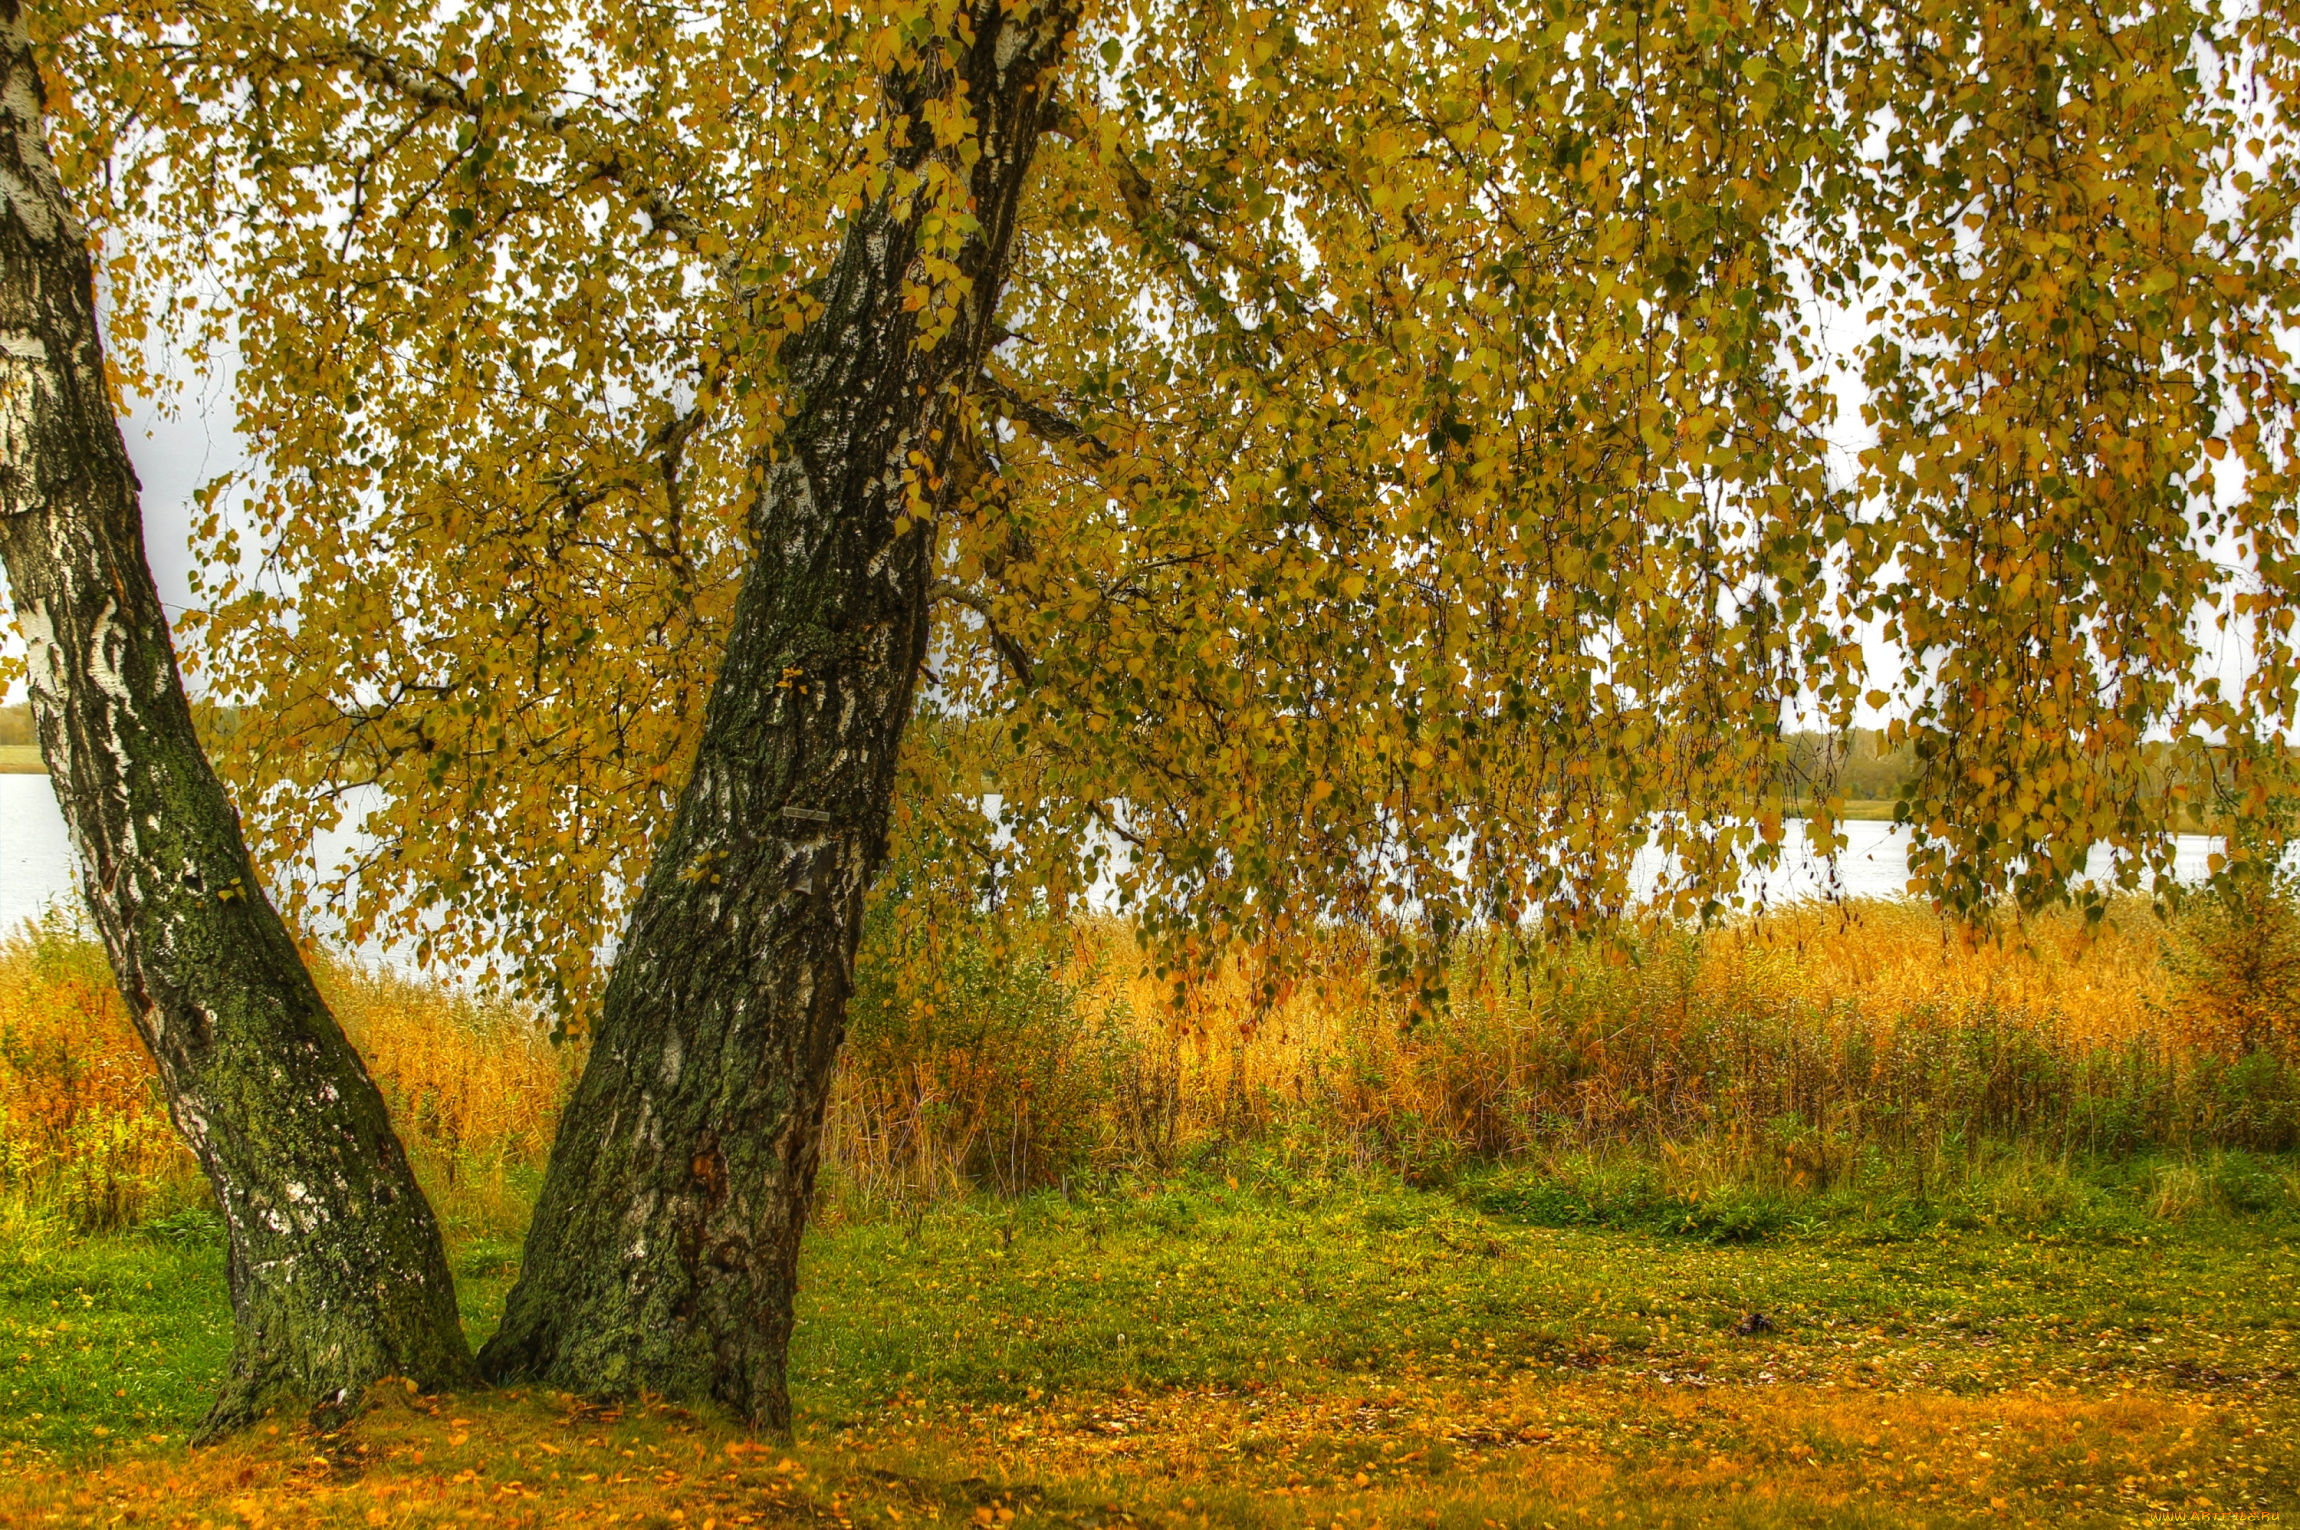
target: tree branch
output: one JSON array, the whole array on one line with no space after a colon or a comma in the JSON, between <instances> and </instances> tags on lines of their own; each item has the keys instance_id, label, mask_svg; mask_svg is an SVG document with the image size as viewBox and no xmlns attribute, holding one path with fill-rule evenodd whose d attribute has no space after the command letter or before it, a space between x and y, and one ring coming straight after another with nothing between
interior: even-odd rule
<instances>
[{"instance_id":1,"label":"tree branch","mask_svg":"<svg viewBox=\"0 0 2300 1530\"><path fill-rule=\"evenodd\" d=\"M1146 246L1156 252L1189 292L1196 307L1224 333L1242 361L1259 375L1267 377L1267 368L1250 331L1216 287L1196 271L1178 246L1187 246L1218 261L1237 266L1216 240L1163 205L1150 181L1122 150L1106 158L1098 153L1093 157L1114 177L1129 222ZM1095 142L1066 100L1050 101L1045 130L1078 145L1090 147Z\"/></svg>"},{"instance_id":2,"label":"tree branch","mask_svg":"<svg viewBox=\"0 0 2300 1530\"><path fill-rule=\"evenodd\" d=\"M930 589L930 600L951 602L973 612L983 621L995 647L1018 683L1027 688L1035 684L1034 666L1027 652L999 626L992 605L983 597L949 580L937 580Z\"/></svg>"},{"instance_id":3,"label":"tree branch","mask_svg":"<svg viewBox=\"0 0 2300 1530\"><path fill-rule=\"evenodd\" d=\"M1025 397L1010 384L986 371L980 374L980 389L998 400L1010 417L1021 421L1043 439L1076 446L1098 463L1110 463L1121 455L1087 428Z\"/></svg>"},{"instance_id":4,"label":"tree branch","mask_svg":"<svg viewBox=\"0 0 2300 1530\"><path fill-rule=\"evenodd\" d=\"M429 68L409 64L360 39L345 39L284 62L347 64L367 82L430 108L452 112L476 122L489 119L512 122L532 132L558 140L589 178L609 181L629 196L655 227L710 259L723 286L735 297L748 299L754 292L740 280L740 262L729 247L712 254L711 243L728 244L724 234L694 217L648 176L623 149L602 139L574 115L532 109L494 113L464 85Z\"/></svg>"}]
</instances>

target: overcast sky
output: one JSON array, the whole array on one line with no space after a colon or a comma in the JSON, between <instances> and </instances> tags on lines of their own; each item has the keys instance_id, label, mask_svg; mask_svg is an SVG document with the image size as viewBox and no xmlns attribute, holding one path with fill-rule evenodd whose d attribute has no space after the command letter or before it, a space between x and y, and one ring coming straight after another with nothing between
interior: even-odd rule
<instances>
[{"instance_id":1,"label":"overcast sky","mask_svg":"<svg viewBox=\"0 0 2300 1530\"><path fill-rule=\"evenodd\" d=\"M190 598L187 577L192 561L188 543L193 496L201 484L242 464L244 455L232 426L232 403L228 385L218 380L203 392L186 389L173 419L147 411L123 421L123 431L141 484L148 556L159 592L172 620Z\"/></svg>"}]
</instances>

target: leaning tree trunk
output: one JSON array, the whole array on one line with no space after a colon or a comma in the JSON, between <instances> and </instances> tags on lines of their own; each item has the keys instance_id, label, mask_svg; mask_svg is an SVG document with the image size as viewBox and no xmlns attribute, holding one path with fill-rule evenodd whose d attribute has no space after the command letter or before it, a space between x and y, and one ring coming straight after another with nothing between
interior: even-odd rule
<instances>
[{"instance_id":1,"label":"leaning tree trunk","mask_svg":"<svg viewBox=\"0 0 2300 1530\"><path fill-rule=\"evenodd\" d=\"M0 0L0 440L0 549L29 651L30 693L43 754L77 854L87 900L133 1022L155 1059L175 1123L205 1171L226 1221L236 1344L228 1380L202 1432L212 1437L287 1399L339 1410L377 1377L393 1373L430 1386L463 1380L473 1370L438 1229L389 1121L383 1099L319 995L283 922L261 892L234 813L199 744L143 549L138 490L104 382L86 238L44 148L44 93L19 0Z\"/></svg>"},{"instance_id":2,"label":"leaning tree trunk","mask_svg":"<svg viewBox=\"0 0 2300 1530\"><path fill-rule=\"evenodd\" d=\"M855 215L822 293L827 309L784 353L796 413L779 440L751 521L756 558L740 595L692 775L652 865L609 985L585 1073L563 1115L517 1285L480 1365L491 1378L531 1377L576 1390L716 1400L761 1427L788 1432L787 1360L800 1236L812 1193L823 1113L844 1020L865 891L882 862L897 752L927 644L933 530L905 516L906 481L934 481L948 464L963 390L978 370L1002 283L1023 182L1075 10L1064 0L1038 12L977 0L974 44L941 65L965 81L980 137L970 188L980 229L959 258L972 289L954 330L927 350L902 292L917 255L916 229L882 202ZM889 94L912 121L949 80L930 76L889 80Z\"/></svg>"}]
</instances>

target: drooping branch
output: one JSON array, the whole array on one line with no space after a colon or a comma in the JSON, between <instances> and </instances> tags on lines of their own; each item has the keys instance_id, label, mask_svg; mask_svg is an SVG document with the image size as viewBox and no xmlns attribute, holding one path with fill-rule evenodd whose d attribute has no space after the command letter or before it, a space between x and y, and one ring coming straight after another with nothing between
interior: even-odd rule
<instances>
[{"instance_id":1,"label":"drooping branch","mask_svg":"<svg viewBox=\"0 0 2300 1530\"><path fill-rule=\"evenodd\" d=\"M428 108L449 112L475 123L509 123L561 144L583 178L608 182L624 192L655 227L709 259L722 286L734 298L748 300L757 290L740 279L741 263L723 229L689 211L624 148L610 141L581 115L533 107L508 111L474 94L467 85L428 67L410 63L363 39L331 39L295 52L273 55L282 66L348 67L371 85Z\"/></svg>"},{"instance_id":2,"label":"drooping branch","mask_svg":"<svg viewBox=\"0 0 2300 1530\"><path fill-rule=\"evenodd\" d=\"M999 623L994 606L981 594L949 580L939 580L932 586L931 599L958 605L973 613L983 621L986 632L1018 684L1027 689L1034 684L1035 669L1029 654Z\"/></svg>"},{"instance_id":3,"label":"drooping branch","mask_svg":"<svg viewBox=\"0 0 2300 1530\"><path fill-rule=\"evenodd\" d=\"M1183 284L1198 311L1220 330L1238 359L1259 375L1267 376L1267 359L1252 332L1213 282L1195 268L1184 247L1236 268L1238 264L1198 223L1170 209L1138 166L1121 149L1101 161L1116 183L1128 222L1146 249ZM1067 102L1057 104L1047 131L1074 142L1087 143L1093 140Z\"/></svg>"}]
</instances>

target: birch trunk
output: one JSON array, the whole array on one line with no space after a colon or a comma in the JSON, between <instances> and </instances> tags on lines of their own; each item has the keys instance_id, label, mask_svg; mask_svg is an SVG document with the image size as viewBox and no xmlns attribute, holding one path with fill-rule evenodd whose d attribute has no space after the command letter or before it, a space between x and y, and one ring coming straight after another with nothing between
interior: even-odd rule
<instances>
[{"instance_id":1,"label":"birch trunk","mask_svg":"<svg viewBox=\"0 0 2300 1530\"><path fill-rule=\"evenodd\" d=\"M970 175L978 231L959 257L972 289L954 330L927 351L902 293L917 256L916 232L883 202L856 213L823 294L828 311L784 351L797 402L751 519L756 558L742 589L693 772L637 903L580 1084L564 1113L516 1288L480 1364L491 1378L529 1377L569 1389L715 1400L759 1426L786 1433L791 1419L785 1377L800 1237L813 1189L823 1111L840 1042L865 892L882 861L897 754L927 644L932 524L905 517L905 480L937 481L948 465L964 389L981 367L1031 155L1075 12L1066 3L1035 11L974 4L975 44L946 63L965 78L983 150ZM941 82L907 78L887 87L914 122Z\"/></svg>"},{"instance_id":2,"label":"birch trunk","mask_svg":"<svg viewBox=\"0 0 2300 1530\"><path fill-rule=\"evenodd\" d=\"M439 1232L373 1083L315 988L288 931L261 891L234 813L199 744L143 548L138 491L104 381L86 236L47 156L43 134L44 93L19 0L0 0L6 55L0 59L0 552L29 651L30 694L39 740L76 855L87 902L136 1028L156 1061L174 1121L207 1175L226 1223L236 1345L227 1382L201 1433L210 1438L289 1398L323 1410L347 1407L374 1378L393 1373L432 1387L464 1380L472 1371Z\"/></svg>"}]
</instances>

